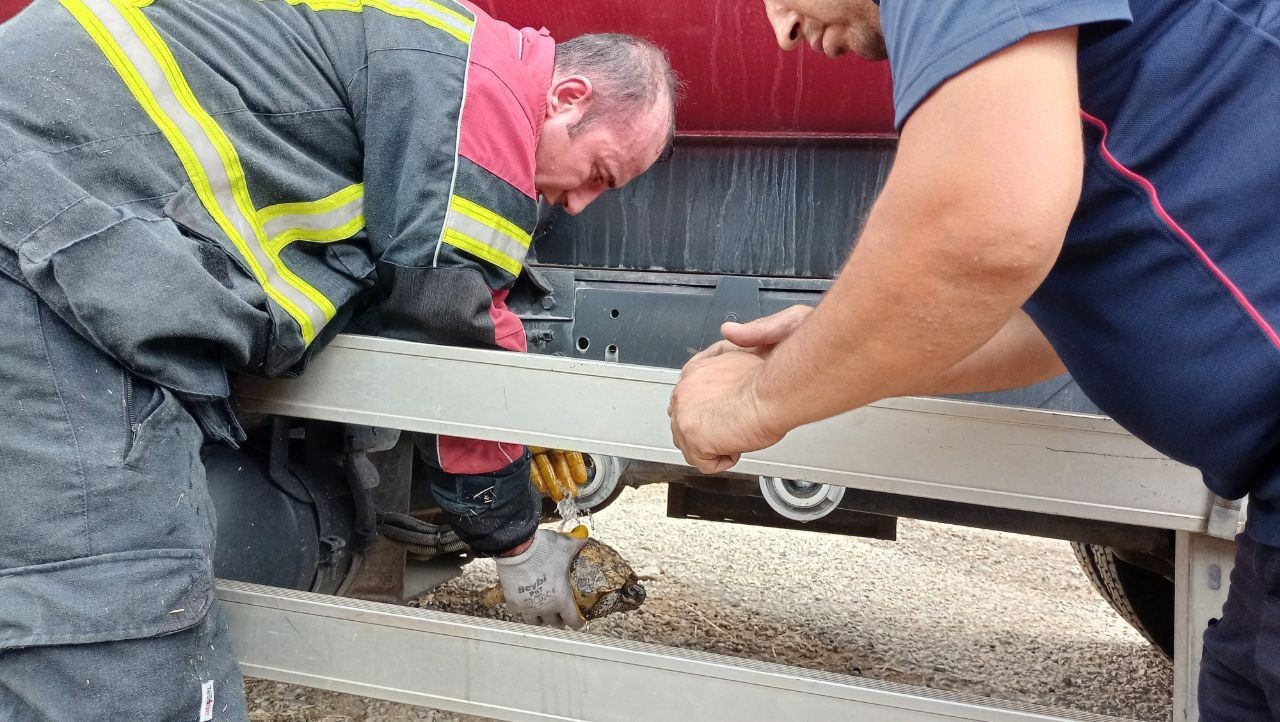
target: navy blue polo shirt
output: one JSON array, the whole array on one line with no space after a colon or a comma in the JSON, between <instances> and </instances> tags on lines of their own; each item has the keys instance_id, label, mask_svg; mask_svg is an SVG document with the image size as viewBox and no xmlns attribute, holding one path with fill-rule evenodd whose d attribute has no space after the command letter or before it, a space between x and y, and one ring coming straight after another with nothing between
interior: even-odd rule
<instances>
[{"instance_id":1,"label":"navy blue polo shirt","mask_svg":"<svg viewBox=\"0 0 1280 722\"><path fill-rule=\"evenodd\" d=\"M1202 470L1207 485L1218 495L1234 499L1250 493L1249 534L1261 543L1280 547L1280 264L1280 4L1272 0L882 0L881 14L893 73L897 125L909 122L910 113L949 77L1034 32L1080 25L1079 71L1086 164L1082 197L1057 264L1026 306L1089 397L1119 423L1163 453Z\"/></svg>"}]
</instances>

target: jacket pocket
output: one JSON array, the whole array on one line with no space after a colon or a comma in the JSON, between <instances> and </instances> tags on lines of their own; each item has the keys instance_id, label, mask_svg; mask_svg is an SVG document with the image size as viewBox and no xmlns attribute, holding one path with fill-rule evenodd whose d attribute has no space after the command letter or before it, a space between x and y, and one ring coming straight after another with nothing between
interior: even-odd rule
<instances>
[{"instance_id":1,"label":"jacket pocket","mask_svg":"<svg viewBox=\"0 0 1280 722\"><path fill-rule=\"evenodd\" d=\"M222 398L228 394L223 359L243 359L249 355L248 338L255 313L220 284L201 265L191 239L186 239L168 220L142 217L87 197L23 240L19 259L22 271L36 293L77 332L139 375L192 396Z\"/></svg>"},{"instance_id":2,"label":"jacket pocket","mask_svg":"<svg viewBox=\"0 0 1280 722\"><path fill-rule=\"evenodd\" d=\"M122 369L124 392L124 419L126 434L125 460L126 464L136 445L143 425L165 400L162 388L130 373L127 369Z\"/></svg>"},{"instance_id":3,"label":"jacket pocket","mask_svg":"<svg viewBox=\"0 0 1280 722\"><path fill-rule=\"evenodd\" d=\"M107 554L0 571L0 654L11 649L56 645L97 643L154 637L177 632L196 626L206 617L215 595L211 562L200 551L180 549L160 549Z\"/></svg>"},{"instance_id":4,"label":"jacket pocket","mask_svg":"<svg viewBox=\"0 0 1280 722\"><path fill-rule=\"evenodd\" d=\"M125 391L125 422L127 429L127 443L123 461L124 467L136 470L141 468L150 447L156 443L153 438L159 430L174 421L195 425L194 419L182 418L188 416L179 398L167 389L125 371L126 382Z\"/></svg>"}]
</instances>

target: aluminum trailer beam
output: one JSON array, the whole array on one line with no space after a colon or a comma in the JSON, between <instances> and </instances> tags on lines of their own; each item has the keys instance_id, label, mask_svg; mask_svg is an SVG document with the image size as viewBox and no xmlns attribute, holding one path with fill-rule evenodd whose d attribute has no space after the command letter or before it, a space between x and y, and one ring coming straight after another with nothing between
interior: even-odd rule
<instances>
[{"instance_id":1,"label":"aluminum trailer beam","mask_svg":"<svg viewBox=\"0 0 1280 722\"><path fill-rule=\"evenodd\" d=\"M907 398L888 400L796 430L775 447L747 455L734 470L949 501L1192 532L1204 531L1212 500L1196 471L1169 460L1103 417L936 399ZM261 412L459 436L558 447L664 463L684 463L671 441L666 408L678 371L553 357L424 345L371 337L339 336L297 380L242 379L235 390L241 406Z\"/></svg>"},{"instance_id":2,"label":"aluminum trailer beam","mask_svg":"<svg viewBox=\"0 0 1280 722\"><path fill-rule=\"evenodd\" d=\"M1042 722L1059 721L1106 722L1115 718L895 684L735 658L437 612L222 581L219 596L234 631L238 657L246 674L285 682L508 720L541 720L739 722L750 720L874 720L878 722Z\"/></svg>"},{"instance_id":3,"label":"aluminum trailer beam","mask_svg":"<svg viewBox=\"0 0 1280 722\"><path fill-rule=\"evenodd\" d=\"M259 676L386 699L520 720L744 719L1009 720L1099 720L1103 718L638 644L286 591L226 584L222 589L246 672ZM1239 510L1214 505L1197 472L1161 456L1104 417L934 399L891 399L793 431L781 444L744 457L734 471L807 480L902 495L1178 531L1174 720L1195 720L1200 629L1219 612L1228 589L1232 546L1204 533L1230 537ZM242 379L236 390L240 404L249 410L331 421L573 449L662 463L683 463L672 443L665 411L678 371L569 359L433 346L368 337L339 336L299 380Z\"/></svg>"}]
</instances>

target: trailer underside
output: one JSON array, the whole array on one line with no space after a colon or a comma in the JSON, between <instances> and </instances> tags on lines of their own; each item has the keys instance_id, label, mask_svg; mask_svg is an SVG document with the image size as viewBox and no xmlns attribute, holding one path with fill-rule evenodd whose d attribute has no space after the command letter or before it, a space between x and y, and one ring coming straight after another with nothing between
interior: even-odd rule
<instances>
[{"instance_id":1,"label":"trailer underside","mask_svg":"<svg viewBox=\"0 0 1280 722\"><path fill-rule=\"evenodd\" d=\"M748 710L775 709L769 700L789 700L779 713L831 720L874 714L874 719L1100 719L1087 715L1008 704L640 645L608 643L589 636L228 583L222 593L231 611L246 672L263 677L509 719L624 719L637 708L636 692L656 683L692 690L689 697L670 695L670 719L708 719L707 696L757 700ZM782 445L743 458L743 473L818 481L866 491L1075 520L1172 531L1176 534L1175 719L1194 719L1199 632L1222 608L1232 556L1230 537L1238 522L1231 509L1216 506L1195 472L1163 458L1102 417L933 399L899 399L796 430ZM663 414L676 371L554 357L521 356L359 337L340 337L302 379L287 381L244 380L236 391L243 405L258 412L390 428L557 446L666 464L679 463ZM509 678L491 688L466 671L472 661L528 670L551 664L572 667L576 675L530 675L523 695L509 696ZM406 663L427 656L455 660L457 676ZM712 719L751 719L727 701L731 715ZM573 408L573 414L544 414L544 408Z\"/></svg>"}]
</instances>

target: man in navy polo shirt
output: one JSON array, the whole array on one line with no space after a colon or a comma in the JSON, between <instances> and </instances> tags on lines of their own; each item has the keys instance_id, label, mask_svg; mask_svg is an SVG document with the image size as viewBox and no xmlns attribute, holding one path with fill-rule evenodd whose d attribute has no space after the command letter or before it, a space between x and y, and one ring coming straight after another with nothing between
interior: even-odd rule
<instances>
[{"instance_id":1,"label":"man in navy polo shirt","mask_svg":"<svg viewBox=\"0 0 1280 722\"><path fill-rule=\"evenodd\" d=\"M1249 517L1223 618L1207 632L1200 690L1201 720L1280 720L1280 267L1280 3L1269 0L891 0L764 0L780 45L787 50L803 42L833 57L849 52L890 61L900 142L895 165L842 275L816 310L793 309L750 325L725 324L725 340L688 363L671 406L673 435L689 462L708 472L731 467L742 453L773 444L792 428L894 395L992 390L1034 383L1069 369L1091 399L1126 428L1169 456L1200 468L1212 492L1230 499L1250 495Z\"/></svg>"}]
</instances>

